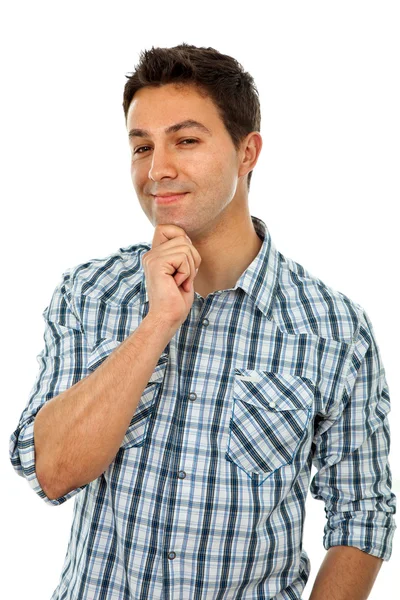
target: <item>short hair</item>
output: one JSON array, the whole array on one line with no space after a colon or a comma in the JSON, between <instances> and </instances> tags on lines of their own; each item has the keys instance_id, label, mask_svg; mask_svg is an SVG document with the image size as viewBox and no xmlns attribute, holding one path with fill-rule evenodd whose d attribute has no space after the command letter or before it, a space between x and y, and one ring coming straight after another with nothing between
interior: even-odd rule
<instances>
[{"instance_id":1,"label":"short hair","mask_svg":"<svg viewBox=\"0 0 400 600\"><path fill-rule=\"evenodd\" d=\"M126 123L129 106L136 92L143 87L159 87L170 83L195 86L201 95L210 97L214 103L237 152L244 138L253 131L260 131L261 115L258 91L253 78L236 59L228 55L222 54L213 48L199 47L184 43L171 48L154 47L140 52L139 59L136 70L125 76L129 79L124 86L123 105ZM252 171L247 175L247 187L249 191Z\"/></svg>"}]
</instances>

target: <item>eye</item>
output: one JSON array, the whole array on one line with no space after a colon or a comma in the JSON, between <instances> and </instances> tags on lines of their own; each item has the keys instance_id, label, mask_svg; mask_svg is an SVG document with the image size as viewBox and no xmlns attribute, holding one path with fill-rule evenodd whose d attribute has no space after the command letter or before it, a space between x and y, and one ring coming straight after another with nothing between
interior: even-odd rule
<instances>
[{"instance_id":1,"label":"eye","mask_svg":"<svg viewBox=\"0 0 400 600\"><path fill-rule=\"evenodd\" d=\"M182 143L186 141L191 142L197 143L198 141L194 139L189 139L191 138L183 140L179 143Z\"/></svg>"},{"instance_id":2,"label":"eye","mask_svg":"<svg viewBox=\"0 0 400 600\"><path fill-rule=\"evenodd\" d=\"M198 140L189 138L185 139L180 141L182 142L178 142L181 144L184 142L198 143ZM139 151L143 150L150 147L148 146L144 146L137 148L134 152L134 154L138 153L140 154L143 153ZM191 145L190 143L189 145Z\"/></svg>"},{"instance_id":3,"label":"eye","mask_svg":"<svg viewBox=\"0 0 400 600\"><path fill-rule=\"evenodd\" d=\"M135 150L134 149L134 154L138 153L142 153L139 151L142 150L146 148L148 148L148 146L142 146L144 147L140 147Z\"/></svg>"}]
</instances>

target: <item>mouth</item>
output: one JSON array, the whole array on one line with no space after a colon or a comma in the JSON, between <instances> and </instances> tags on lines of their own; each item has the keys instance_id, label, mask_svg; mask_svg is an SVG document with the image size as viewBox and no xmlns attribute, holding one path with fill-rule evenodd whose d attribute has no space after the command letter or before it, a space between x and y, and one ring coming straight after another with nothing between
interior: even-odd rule
<instances>
[{"instance_id":1,"label":"mouth","mask_svg":"<svg viewBox=\"0 0 400 600\"><path fill-rule=\"evenodd\" d=\"M173 202L177 201L183 198L187 193L182 193L180 194L176 194L169 196L153 196L157 205L160 205L169 204Z\"/></svg>"}]
</instances>

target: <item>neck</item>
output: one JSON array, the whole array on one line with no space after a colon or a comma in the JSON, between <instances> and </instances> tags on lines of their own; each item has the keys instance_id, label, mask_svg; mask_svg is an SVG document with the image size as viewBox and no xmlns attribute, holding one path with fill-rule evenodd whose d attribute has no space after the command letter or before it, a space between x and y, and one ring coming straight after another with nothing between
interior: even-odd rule
<instances>
[{"instance_id":1,"label":"neck","mask_svg":"<svg viewBox=\"0 0 400 600\"><path fill-rule=\"evenodd\" d=\"M262 245L262 241L255 231L251 216L247 211L247 214L227 225L221 225L214 230L212 235L199 239L191 238L202 259L198 273L194 281L194 290L204 298L209 294L215 291L233 288L242 274L258 255Z\"/></svg>"}]
</instances>

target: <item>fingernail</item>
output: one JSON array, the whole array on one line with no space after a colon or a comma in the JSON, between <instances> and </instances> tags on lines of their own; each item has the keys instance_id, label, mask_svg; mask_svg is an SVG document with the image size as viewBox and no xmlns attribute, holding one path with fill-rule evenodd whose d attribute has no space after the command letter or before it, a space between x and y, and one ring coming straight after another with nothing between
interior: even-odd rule
<instances>
[{"instance_id":1,"label":"fingernail","mask_svg":"<svg viewBox=\"0 0 400 600\"><path fill-rule=\"evenodd\" d=\"M199 269L197 267L196 271L196 275Z\"/></svg>"}]
</instances>

